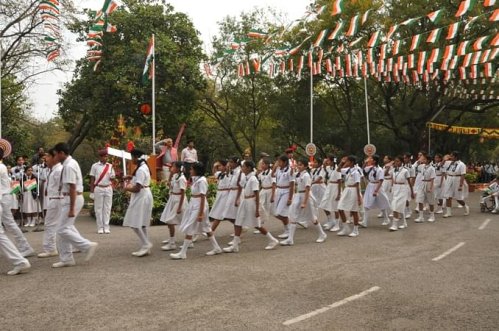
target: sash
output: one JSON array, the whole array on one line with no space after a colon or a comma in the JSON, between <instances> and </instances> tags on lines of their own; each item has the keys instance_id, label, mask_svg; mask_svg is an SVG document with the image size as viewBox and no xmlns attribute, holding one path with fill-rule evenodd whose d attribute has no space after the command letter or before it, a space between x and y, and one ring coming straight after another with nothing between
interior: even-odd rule
<instances>
[{"instance_id":1,"label":"sash","mask_svg":"<svg viewBox=\"0 0 499 331\"><path fill-rule=\"evenodd\" d=\"M94 186L98 186L98 184L102 181L104 177L107 173L110 167L110 165L111 164L107 163L106 164L103 171L97 180L94 184Z\"/></svg>"}]
</instances>

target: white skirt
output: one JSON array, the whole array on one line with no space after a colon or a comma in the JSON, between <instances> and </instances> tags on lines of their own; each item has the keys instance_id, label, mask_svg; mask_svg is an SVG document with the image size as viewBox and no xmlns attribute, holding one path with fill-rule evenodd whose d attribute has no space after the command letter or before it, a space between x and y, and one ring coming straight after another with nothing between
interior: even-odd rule
<instances>
[{"instance_id":1,"label":"white skirt","mask_svg":"<svg viewBox=\"0 0 499 331\"><path fill-rule=\"evenodd\" d=\"M243 198L237 213L235 224L236 225L244 227L261 227L261 220L259 216L257 219L255 215L256 211L256 203L255 198Z\"/></svg>"},{"instance_id":2,"label":"white skirt","mask_svg":"<svg viewBox=\"0 0 499 331\"><path fill-rule=\"evenodd\" d=\"M434 190L435 198L440 200L444 198L443 195L443 191L444 189L442 184L443 178L443 176L436 176L434 183Z\"/></svg>"},{"instance_id":3,"label":"white skirt","mask_svg":"<svg viewBox=\"0 0 499 331\"><path fill-rule=\"evenodd\" d=\"M269 221L272 213L272 205L271 201L272 191L271 189L262 189L259 194L260 194L259 199L260 197L260 217L262 218L262 222L266 222Z\"/></svg>"},{"instance_id":4,"label":"white skirt","mask_svg":"<svg viewBox=\"0 0 499 331\"><path fill-rule=\"evenodd\" d=\"M223 217L222 219L229 219L233 220L236 218L237 214L238 208L235 204L237 196L237 190L230 190L225 201Z\"/></svg>"},{"instance_id":5,"label":"white skirt","mask_svg":"<svg viewBox=\"0 0 499 331\"><path fill-rule=\"evenodd\" d=\"M181 222L183 214L186 208L187 200L184 195L184 201L182 205L181 212L180 214L177 213L179 202L180 204L181 196L179 195L173 195L171 193L160 218L161 222L172 225L179 225Z\"/></svg>"},{"instance_id":6,"label":"white skirt","mask_svg":"<svg viewBox=\"0 0 499 331\"><path fill-rule=\"evenodd\" d=\"M318 203L322 202L326 189L326 185L322 183L320 184L312 184L311 189L311 193L314 197L315 201Z\"/></svg>"},{"instance_id":7,"label":"white skirt","mask_svg":"<svg viewBox=\"0 0 499 331\"><path fill-rule=\"evenodd\" d=\"M283 189L277 188L275 195L273 210L274 215L277 216L288 217L289 211L289 205L287 205L287 203L289 196L289 189L287 188Z\"/></svg>"},{"instance_id":8,"label":"white skirt","mask_svg":"<svg viewBox=\"0 0 499 331\"><path fill-rule=\"evenodd\" d=\"M387 196L381 187L376 196L373 195L376 188L378 184L374 183L368 183L368 184L364 193L363 200L364 208L369 209L379 209L383 210L389 208L390 204Z\"/></svg>"},{"instance_id":9,"label":"white skirt","mask_svg":"<svg viewBox=\"0 0 499 331\"><path fill-rule=\"evenodd\" d=\"M410 190L407 185L397 185L397 184L393 186L393 196L391 204L391 209L395 212L401 213L401 214L405 212L406 203L408 194L407 191L409 191L409 196L410 194Z\"/></svg>"},{"instance_id":10,"label":"white skirt","mask_svg":"<svg viewBox=\"0 0 499 331\"><path fill-rule=\"evenodd\" d=\"M382 189L385 193L389 201L391 201L393 196L392 189L392 180L389 180L385 179L382 184Z\"/></svg>"},{"instance_id":11,"label":"white skirt","mask_svg":"<svg viewBox=\"0 0 499 331\"><path fill-rule=\"evenodd\" d=\"M230 191L217 191L216 198L214 203L210 211L209 216L211 218L217 220L222 220L224 219L224 215L227 197Z\"/></svg>"},{"instance_id":12,"label":"white skirt","mask_svg":"<svg viewBox=\"0 0 499 331\"><path fill-rule=\"evenodd\" d=\"M355 187L345 187L341 196L340 200L338 204L338 210L348 211L352 211L356 212L359 211L359 207L360 207L358 203L357 188Z\"/></svg>"},{"instance_id":13,"label":"white skirt","mask_svg":"<svg viewBox=\"0 0 499 331\"><path fill-rule=\"evenodd\" d=\"M183 215L179 230L186 235L190 236L198 234L208 233L212 232L211 226L209 221L208 212L208 202L204 196L205 201L203 214L204 218L200 221L198 221L198 215L199 215L201 200L200 202L201 197L196 198L192 198L188 206Z\"/></svg>"},{"instance_id":14,"label":"white skirt","mask_svg":"<svg viewBox=\"0 0 499 331\"><path fill-rule=\"evenodd\" d=\"M129 205L124 218L123 225L134 228L139 228L149 226L151 221L153 204L153 197L149 187L143 188L137 193L132 193Z\"/></svg>"},{"instance_id":15,"label":"white skirt","mask_svg":"<svg viewBox=\"0 0 499 331\"><path fill-rule=\"evenodd\" d=\"M461 201L467 198L469 194L469 190L468 185L466 181L463 182L463 186L461 191L459 191L459 187L461 178L458 176L448 176L444 182L444 191L443 196L447 199L452 198Z\"/></svg>"},{"instance_id":16,"label":"white skirt","mask_svg":"<svg viewBox=\"0 0 499 331\"><path fill-rule=\"evenodd\" d=\"M418 188L416 191L416 202L422 204L427 203L430 205L434 205L435 203L435 194L434 189L431 193L427 191L427 185L429 185L425 182L423 182Z\"/></svg>"},{"instance_id":17,"label":"white skirt","mask_svg":"<svg viewBox=\"0 0 499 331\"><path fill-rule=\"evenodd\" d=\"M23 192L23 197L22 212L28 214L41 212L41 208L39 208L39 201L34 199L31 191L27 191L29 192Z\"/></svg>"},{"instance_id":18,"label":"white skirt","mask_svg":"<svg viewBox=\"0 0 499 331\"><path fill-rule=\"evenodd\" d=\"M301 208L301 205L305 197L305 193L296 193L293 197L292 203L289 209L289 220L296 223L299 222L315 222L317 219L317 210L315 200L312 194L309 197L308 202L305 207L306 208Z\"/></svg>"},{"instance_id":19,"label":"white skirt","mask_svg":"<svg viewBox=\"0 0 499 331\"><path fill-rule=\"evenodd\" d=\"M329 212L333 212L338 210L338 202L340 202L336 200L339 192L339 184L337 183L331 183L327 185L327 186L323 197L319 204L319 208L320 208Z\"/></svg>"}]
</instances>

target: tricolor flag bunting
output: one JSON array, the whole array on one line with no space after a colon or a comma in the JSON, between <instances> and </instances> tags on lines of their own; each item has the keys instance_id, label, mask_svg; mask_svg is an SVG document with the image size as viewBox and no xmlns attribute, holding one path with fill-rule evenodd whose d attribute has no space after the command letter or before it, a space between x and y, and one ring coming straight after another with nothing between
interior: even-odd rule
<instances>
[{"instance_id":1,"label":"tricolor flag bunting","mask_svg":"<svg viewBox=\"0 0 499 331\"><path fill-rule=\"evenodd\" d=\"M353 17L352 18L350 22L350 26L346 34L346 36L353 36L357 33L359 24L359 20L360 16L358 15L357 15Z\"/></svg>"},{"instance_id":2,"label":"tricolor flag bunting","mask_svg":"<svg viewBox=\"0 0 499 331\"><path fill-rule=\"evenodd\" d=\"M388 32L386 37L387 39L391 39L391 38L398 28L398 25L394 25L392 26L391 26Z\"/></svg>"},{"instance_id":3,"label":"tricolor flag bunting","mask_svg":"<svg viewBox=\"0 0 499 331\"><path fill-rule=\"evenodd\" d=\"M378 45L379 39L380 31L378 30L371 35L371 37L368 42L367 46L368 48L372 48L376 46Z\"/></svg>"},{"instance_id":4,"label":"tricolor flag bunting","mask_svg":"<svg viewBox=\"0 0 499 331\"><path fill-rule=\"evenodd\" d=\"M118 3L113 0L105 0L103 7L101 11L107 15L109 15L117 9L118 5Z\"/></svg>"},{"instance_id":5,"label":"tricolor flag bunting","mask_svg":"<svg viewBox=\"0 0 499 331\"><path fill-rule=\"evenodd\" d=\"M476 51L481 50L483 49L483 45L487 40L490 36L483 36L478 38L477 38L475 42L473 44L473 50Z\"/></svg>"},{"instance_id":6,"label":"tricolor flag bunting","mask_svg":"<svg viewBox=\"0 0 499 331\"><path fill-rule=\"evenodd\" d=\"M456 23L450 25L449 28L448 33L446 39L449 40L455 38L457 34L459 28L460 22L456 22Z\"/></svg>"},{"instance_id":7,"label":"tricolor flag bunting","mask_svg":"<svg viewBox=\"0 0 499 331\"><path fill-rule=\"evenodd\" d=\"M433 12L432 12L427 15L428 19L432 22L436 24L440 18L442 14L443 10L438 10Z\"/></svg>"},{"instance_id":8,"label":"tricolor flag bunting","mask_svg":"<svg viewBox=\"0 0 499 331\"><path fill-rule=\"evenodd\" d=\"M415 49L419 47L419 45L421 38L421 34L420 34L413 36L410 49L411 52L415 50Z\"/></svg>"},{"instance_id":9,"label":"tricolor flag bunting","mask_svg":"<svg viewBox=\"0 0 499 331\"><path fill-rule=\"evenodd\" d=\"M343 3L342 5L343 0L333 0L332 13L331 15L334 16L342 13L343 7Z\"/></svg>"},{"instance_id":10,"label":"tricolor flag bunting","mask_svg":"<svg viewBox=\"0 0 499 331\"><path fill-rule=\"evenodd\" d=\"M426 41L428 43L435 43L439 37L441 33L442 29L443 28L439 28L432 30L428 37Z\"/></svg>"},{"instance_id":11,"label":"tricolor flag bunting","mask_svg":"<svg viewBox=\"0 0 499 331\"><path fill-rule=\"evenodd\" d=\"M329 34L328 40L333 40L337 38L338 36L342 31L344 27L344 21L338 21L335 28L330 35Z\"/></svg>"},{"instance_id":12,"label":"tricolor flag bunting","mask_svg":"<svg viewBox=\"0 0 499 331\"><path fill-rule=\"evenodd\" d=\"M456 11L455 17L460 17L467 13L468 11L472 9L476 2L476 0L464 0L460 3L457 13Z\"/></svg>"},{"instance_id":13,"label":"tricolor flag bunting","mask_svg":"<svg viewBox=\"0 0 499 331\"><path fill-rule=\"evenodd\" d=\"M495 5L496 1L497 0L484 0L483 6L486 7L492 6Z\"/></svg>"},{"instance_id":14,"label":"tricolor flag bunting","mask_svg":"<svg viewBox=\"0 0 499 331\"><path fill-rule=\"evenodd\" d=\"M490 17L489 20L490 21L492 22L499 21L499 9L496 9Z\"/></svg>"},{"instance_id":15,"label":"tricolor flag bunting","mask_svg":"<svg viewBox=\"0 0 499 331\"><path fill-rule=\"evenodd\" d=\"M361 23L361 25L364 25L367 21L369 13L372 10L371 9L367 10L362 16Z\"/></svg>"},{"instance_id":16,"label":"tricolor flag bunting","mask_svg":"<svg viewBox=\"0 0 499 331\"><path fill-rule=\"evenodd\" d=\"M321 46L323 42L326 37L326 35L328 31L328 29L323 29L325 30L320 31L314 43L313 44L314 47L319 47Z\"/></svg>"},{"instance_id":17,"label":"tricolor flag bunting","mask_svg":"<svg viewBox=\"0 0 499 331\"><path fill-rule=\"evenodd\" d=\"M154 39L152 36L151 38L148 45L146 58L145 65L144 67L142 76L143 82L146 82L152 80L154 73L153 61L154 57L155 50L154 49Z\"/></svg>"},{"instance_id":18,"label":"tricolor flag bunting","mask_svg":"<svg viewBox=\"0 0 499 331\"><path fill-rule=\"evenodd\" d=\"M250 30L252 31L248 32L247 36L251 38L262 39L266 38L268 34L268 33L263 32L258 30Z\"/></svg>"}]
</instances>

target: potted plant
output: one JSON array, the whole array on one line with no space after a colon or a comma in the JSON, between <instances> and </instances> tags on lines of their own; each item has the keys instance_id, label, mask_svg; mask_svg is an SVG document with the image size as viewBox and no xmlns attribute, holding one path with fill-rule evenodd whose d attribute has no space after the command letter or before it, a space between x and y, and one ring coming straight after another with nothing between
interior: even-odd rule
<instances>
[{"instance_id":1,"label":"potted plant","mask_svg":"<svg viewBox=\"0 0 499 331\"><path fill-rule=\"evenodd\" d=\"M465 176L465 180L467 181L469 188L469 192L474 192L475 190L475 185L478 181L479 175L476 173L466 173Z\"/></svg>"}]
</instances>

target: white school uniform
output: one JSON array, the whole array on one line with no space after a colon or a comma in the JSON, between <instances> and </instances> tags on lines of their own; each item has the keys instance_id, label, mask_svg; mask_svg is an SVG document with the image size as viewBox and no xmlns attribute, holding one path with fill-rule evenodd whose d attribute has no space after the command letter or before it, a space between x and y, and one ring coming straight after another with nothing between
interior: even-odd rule
<instances>
[{"instance_id":1,"label":"white school uniform","mask_svg":"<svg viewBox=\"0 0 499 331\"><path fill-rule=\"evenodd\" d=\"M326 171L327 176L325 176L327 183L326 189L323 198L318 207L329 212L333 212L338 210L338 203L337 198L340 193L342 177L341 173L339 172L333 167L328 166L325 171Z\"/></svg>"},{"instance_id":2,"label":"white school uniform","mask_svg":"<svg viewBox=\"0 0 499 331\"><path fill-rule=\"evenodd\" d=\"M384 177L384 173L382 169L378 166L371 166L369 167L365 167L364 170L365 176L368 182L363 198L364 208L369 209L379 209L383 210L389 208L389 201L387 196L381 186L375 197L374 193L379 184L380 181L383 181Z\"/></svg>"},{"instance_id":3,"label":"white school uniform","mask_svg":"<svg viewBox=\"0 0 499 331\"><path fill-rule=\"evenodd\" d=\"M115 171L110 163L95 162L91 167L90 174L94 179L94 209L96 218L96 222L98 230L102 229L105 230L109 230L109 225L112 206L112 200L113 194L112 181L115 177ZM108 170L103 175L104 169Z\"/></svg>"},{"instance_id":4,"label":"white school uniform","mask_svg":"<svg viewBox=\"0 0 499 331\"><path fill-rule=\"evenodd\" d=\"M123 226L135 228L149 227L152 215L153 201L153 197L149 186L151 179L149 169L146 163L142 163L135 173L130 184L134 186L139 183L142 187L139 192L131 194L130 202L124 218Z\"/></svg>"},{"instance_id":5,"label":"white school uniform","mask_svg":"<svg viewBox=\"0 0 499 331\"><path fill-rule=\"evenodd\" d=\"M444 183L444 190L443 194L444 198L448 199L453 198L459 201L461 201L467 198L469 193L468 189L468 185L465 179L463 182L463 185L461 191L459 191L461 176L466 174L466 165L461 161L456 161L454 162L450 162L445 169L446 177Z\"/></svg>"},{"instance_id":6,"label":"white school uniform","mask_svg":"<svg viewBox=\"0 0 499 331\"><path fill-rule=\"evenodd\" d=\"M358 212L359 210L358 192L356 186L360 183L361 177L359 169L353 167L351 168L345 168L341 169L341 173L344 177L345 187L341 196L340 200L338 204L338 210Z\"/></svg>"},{"instance_id":7,"label":"white school uniform","mask_svg":"<svg viewBox=\"0 0 499 331\"><path fill-rule=\"evenodd\" d=\"M390 171L390 173L393 179L393 186L392 188L393 196L391 204L391 209L395 212L402 214L405 212L407 197L411 195L409 184L409 179L410 177L409 172L406 168L402 167L398 168L393 167Z\"/></svg>"},{"instance_id":8,"label":"white school uniform","mask_svg":"<svg viewBox=\"0 0 499 331\"><path fill-rule=\"evenodd\" d=\"M273 210L274 215L277 216L288 217L289 211L289 206L286 204L289 198L289 194L290 186L294 184L294 179L292 167L288 166L282 169L279 167L276 171L275 175L277 188L276 189Z\"/></svg>"},{"instance_id":9,"label":"white school uniform","mask_svg":"<svg viewBox=\"0 0 499 331\"><path fill-rule=\"evenodd\" d=\"M208 184L206 178L203 176L192 178L193 182L191 188L191 198L188 206L184 213L179 229L183 233L190 236L198 234L208 233L212 232L211 226L209 221L208 212L209 207L206 195L208 192ZM203 219L199 223L198 218L202 199L204 199Z\"/></svg>"},{"instance_id":10,"label":"white school uniform","mask_svg":"<svg viewBox=\"0 0 499 331\"><path fill-rule=\"evenodd\" d=\"M315 169L313 169L311 173L312 181L311 193L312 193L316 202L318 203L322 202L326 189L326 185L324 180L326 176L326 172L322 166ZM321 181L318 183L314 183L319 180Z\"/></svg>"},{"instance_id":11,"label":"white school uniform","mask_svg":"<svg viewBox=\"0 0 499 331\"><path fill-rule=\"evenodd\" d=\"M305 208L300 208L305 198L305 192L307 187L310 188L312 183L312 179L308 171L304 170L296 175L295 181L296 183L296 191L293 196L293 200L290 206L289 211L289 220L294 223L303 222L315 222L317 219L317 213L316 202L313 195L309 192L309 197Z\"/></svg>"},{"instance_id":12,"label":"white school uniform","mask_svg":"<svg viewBox=\"0 0 499 331\"><path fill-rule=\"evenodd\" d=\"M417 192L419 186L423 184L422 171L424 167L425 166L418 161L416 161L412 166L412 167L414 170L415 175L414 188L413 186L414 192Z\"/></svg>"},{"instance_id":13,"label":"white school uniform","mask_svg":"<svg viewBox=\"0 0 499 331\"><path fill-rule=\"evenodd\" d=\"M390 168L391 170L392 166L386 166L386 164L383 168L383 172L384 178L382 185L382 188L388 198L389 201L391 201L393 196L392 189L392 178L390 172Z\"/></svg>"},{"instance_id":14,"label":"white school uniform","mask_svg":"<svg viewBox=\"0 0 499 331\"><path fill-rule=\"evenodd\" d=\"M44 197L44 202L46 213L44 223L44 230L43 246L44 252L52 252L56 250L56 239L57 223L61 217L62 199L61 193L59 190L61 177L62 165L58 163L49 170L45 184Z\"/></svg>"},{"instance_id":15,"label":"white school uniform","mask_svg":"<svg viewBox=\"0 0 499 331\"><path fill-rule=\"evenodd\" d=\"M39 206L39 201L33 197L33 191L35 192L36 192L37 188L35 188L31 191L25 191L23 188L23 195L22 212L26 214L37 213L42 211L40 207ZM35 179L35 177L33 176L25 176L23 180L25 181Z\"/></svg>"},{"instance_id":16,"label":"white school uniform","mask_svg":"<svg viewBox=\"0 0 499 331\"><path fill-rule=\"evenodd\" d=\"M270 168L258 174L258 178L261 184L260 197L259 195L260 201L260 215L263 219L261 220L265 222L269 221L272 213L272 205L271 201L272 195L272 188L276 181L275 177L272 177L272 171Z\"/></svg>"},{"instance_id":17,"label":"white school uniform","mask_svg":"<svg viewBox=\"0 0 499 331\"><path fill-rule=\"evenodd\" d=\"M215 200L209 214L209 218L216 220L223 220L226 206L226 201L230 191L230 177L227 173L223 172L216 172L215 175L217 179L217 191Z\"/></svg>"},{"instance_id":18,"label":"white school uniform","mask_svg":"<svg viewBox=\"0 0 499 331\"><path fill-rule=\"evenodd\" d=\"M240 167L235 168L229 176L229 188L230 190L225 201L224 211L222 219L229 219L234 220L236 217L238 208L235 204L237 197L238 190L242 184L241 182L244 175L242 172Z\"/></svg>"},{"instance_id":19,"label":"white school uniform","mask_svg":"<svg viewBox=\"0 0 499 331\"><path fill-rule=\"evenodd\" d=\"M183 214L186 208L187 200L185 196L185 191L187 187L187 181L185 177L181 172L177 174L173 174L169 186L170 186L169 197L161 216L160 221L166 224L173 225L179 225L182 219ZM177 212L182 196L185 197L181 207L181 212L177 214Z\"/></svg>"},{"instance_id":20,"label":"white school uniform","mask_svg":"<svg viewBox=\"0 0 499 331\"><path fill-rule=\"evenodd\" d=\"M432 192L428 192L428 189L432 186L431 180L434 181L436 176L435 169L432 165L420 165L420 171L421 182L416 191L416 203L427 203L430 205L435 205L435 192L434 190L435 186L435 182L433 182L433 187Z\"/></svg>"},{"instance_id":21,"label":"white school uniform","mask_svg":"<svg viewBox=\"0 0 499 331\"><path fill-rule=\"evenodd\" d=\"M416 170L414 166L412 164L408 163L409 164L404 164L403 167L408 171L409 177L410 178L415 178L416 176ZM407 201L411 201L412 199L410 190L408 184L407 185Z\"/></svg>"},{"instance_id":22,"label":"white school uniform","mask_svg":"<svg viewBox=\"0 0 499 331\"><path fill-rule=\"evenodd\" d=\"M255 173L252 172L246 176L245 183L242 192L241 203L236 216L235 225L245 227L261 227L261 221L260 217L256 218L256 199L255 192L259 191L259 183Z\"/></svg>"},{"instance_id":23,"label":"white school uniform","mask_svg":"<svg viewBox=\"0 0 499 331\"><path fill-rule=\"evenodd\" d=\"M443 186L445 174L443 162L439 163L434 166L435 172L434 190L435 198L440 200L444 198L443 195Z\"/></svg>"}]
</instances>

